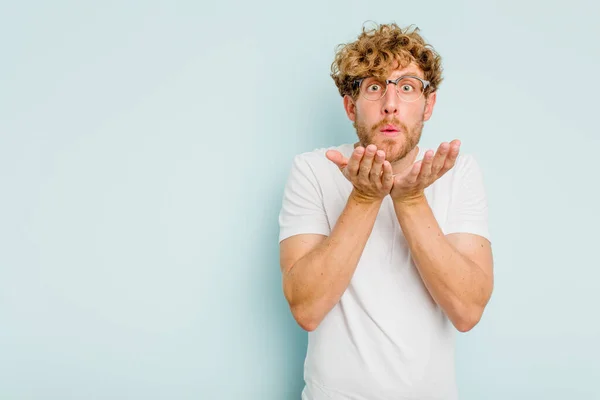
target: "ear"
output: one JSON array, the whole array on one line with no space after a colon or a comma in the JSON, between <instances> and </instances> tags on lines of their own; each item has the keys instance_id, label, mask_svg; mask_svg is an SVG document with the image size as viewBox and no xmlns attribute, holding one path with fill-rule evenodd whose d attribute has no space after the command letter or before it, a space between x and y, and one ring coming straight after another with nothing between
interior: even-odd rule
<instances>
[{"instance_id":1,"label":"ear","mask_svg":"<svg viewBox=\"0 0 600 400\"><path fill-rule=\"evenodd\" d=\"M434 107L436 102L437 92L435 91L431 93L430 93L426 101L424 115L423 117L425 121L429 120L433 112Z\"/></svg>"},{"instance_id":2,"label":"ear","mask_svg":"<svg viewBox=\"0 0 600 400\"><path fill-rule=\"evenodd\" d=\"M355 102L349 95L345 95L343 99L344 108L349 119L353 122L355 122L356 118L356 106Z\"/></svg>"}]
</instances>

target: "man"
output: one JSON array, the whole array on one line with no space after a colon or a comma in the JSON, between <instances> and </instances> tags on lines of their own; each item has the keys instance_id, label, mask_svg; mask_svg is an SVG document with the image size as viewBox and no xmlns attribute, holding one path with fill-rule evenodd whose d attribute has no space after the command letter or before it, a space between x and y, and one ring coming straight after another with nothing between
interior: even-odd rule
<instances>
[{"instance_id":1,"label":"man","mask_svg":"<svg viewBox=\"0 0 600 400\"><path fill-rule=\"evenodd\" d=\"M344 107L357 132L358 142L296 155L285 190L280 217L280 253L284 293L295 319L309 334L304 376L306 384L302 394L302 400L341 399L364 400L395 399L457 399L454 369L454 331L467 332L477 324L491 295L493 284L493 263L487 223L487 207L480 169L473 156L459 155L460 141L442 143L436 151L423 151L418 146L423 125L432 115L442 72L440 57L415 30L401 29L395 23L363 31L356 41L340 48L332 65L332 76L343 98Z\"/></svg>"}]
</instances>

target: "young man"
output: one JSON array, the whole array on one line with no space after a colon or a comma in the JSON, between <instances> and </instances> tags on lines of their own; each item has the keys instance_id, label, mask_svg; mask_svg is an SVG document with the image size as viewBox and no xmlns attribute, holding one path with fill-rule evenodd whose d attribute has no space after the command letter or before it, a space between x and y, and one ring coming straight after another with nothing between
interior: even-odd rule
<instances>
[{"instance_id":1,"label":"young man","mask_svg":"<svg viewBox=\"0 0 600 400\"><path fill-rule=\"evenodd\" d=\"M356 41L340 48L332 65L332 76L343 98L344 107L357 132L358 142L296 155L285 190L280 215L280 253L284 293L295 320L310 333L304 375L306 383L302 396L303 400L348 399L358 400L419 399L457 399L454 369L454 335L456 330L466 332L477 324L490 298L493 286L493 263L487 223L487 204L480 170L473 156L459 154L460 141L443 142L437 150L422 151L418 146L423 125L432 115L442 71L440 57L416 30L402 29L394 23L363 31Z\"/></svg>"}]
</instances>

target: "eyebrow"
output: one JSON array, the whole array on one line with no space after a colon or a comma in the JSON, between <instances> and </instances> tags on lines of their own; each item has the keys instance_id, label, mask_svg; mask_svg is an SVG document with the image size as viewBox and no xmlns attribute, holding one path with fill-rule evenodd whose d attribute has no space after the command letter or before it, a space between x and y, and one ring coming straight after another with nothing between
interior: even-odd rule
<instances>
[{"instance_id":1,"label":"eyebrow","mask_svg":"<svg viewBox=\"0 0 600 400\"><path fill-rule=\"evenodd\" d=\"M398 76L415 76L420 78L422 79L426 79L419 76L419 74L417 72L413 71L408 71ZM378 78L372 77L368 77L372 79L376 79ZM397 77L396 79L398 79Z\"/></svg>"},{"instance_id":2,"label":"eyebrow","mask_svg":"<svg viewBox=\"0 0 600 400\"><path fill-rule=\"evenodd\" d=\"M414 76L418 77L422 79L417 72L413 71L409 71L402 73L399 77L395 78L397 79L402 76Z\"/></svg>"}]
</instances>

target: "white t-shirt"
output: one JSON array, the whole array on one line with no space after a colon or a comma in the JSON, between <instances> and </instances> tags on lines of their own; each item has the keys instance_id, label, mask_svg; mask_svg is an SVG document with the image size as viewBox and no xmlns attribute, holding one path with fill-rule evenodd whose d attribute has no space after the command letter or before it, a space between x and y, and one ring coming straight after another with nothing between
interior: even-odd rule
<instances>
[{"instance_id":1,"label":"white t-shirt","mask_svg":"<svg viewBox=\"0 0 600 400\"><path fill-rule=\"evenodd\" d=\"M351 282L339 301L315 330L308 333L308 346L304 369L305 386L302 395L302 400L388 400L392 399L457 400L454 363L454 349L455 329L440 307L434 302L419 275L395 214L391 199L388 195L384 200ZM282 208L279 217L280 241L297 234L316 234L329 235L346 204L353 186L325 155L327 148L296 155L284 192ZM452 169L425 190L427 200L444 234L463 232L477 234L489 239L487 220L487 203L480 170L473 156L460 154ZM349 158L354 148L353 143L334 148ZM422 159L424 152L422 148L416 160Z\"/></svg>"}]
</instances>

